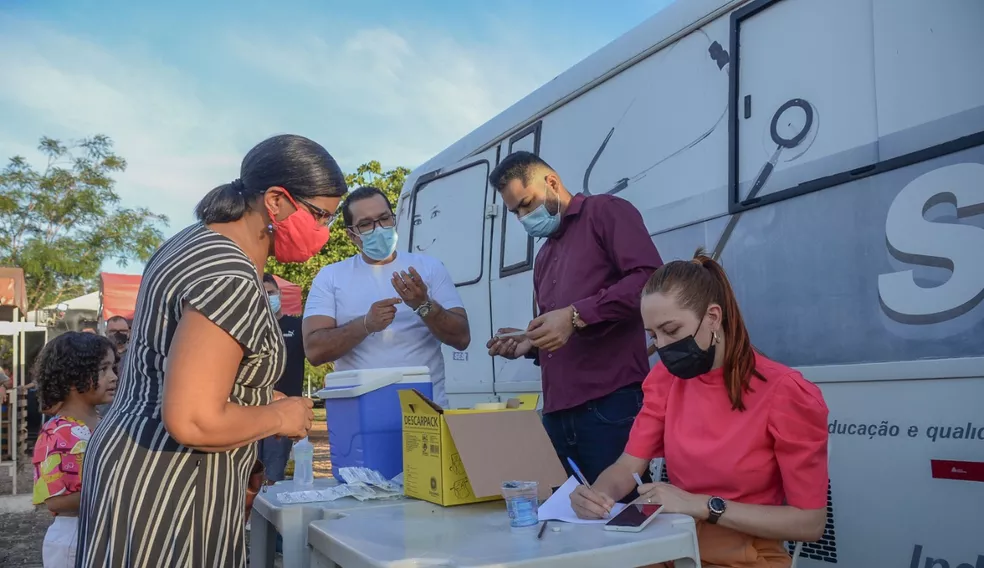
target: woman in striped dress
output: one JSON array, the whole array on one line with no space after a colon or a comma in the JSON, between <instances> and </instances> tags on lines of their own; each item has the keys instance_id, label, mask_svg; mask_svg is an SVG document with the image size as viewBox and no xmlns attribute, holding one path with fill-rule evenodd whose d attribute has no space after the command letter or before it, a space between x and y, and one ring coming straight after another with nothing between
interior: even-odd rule
<instances>
[{"instance_id":1,"label":"woman in striped dress","mask_svg":"<svg viewBox=\"0 0 984 568\"><path fill-rule=\"evenodd\" d=\"M166 241L147 264L139 292L129 351L124 360L115 401L90 440L84 464L77 567L156 567L222 568L245 566L244 506L248 475L256 458L255 441L274 435L302 438L311 427L313 416L309 399L277 396L272 388L284 370L284 344L260 280L267 258L273 254L280 262L305 262L325 246L340 198L347 192L344 177L335 161L323 147L303 137L285 135L271 138L254 147L244 158L239 179L212 190L195 209L200 221Z\"/></svg>"}]
</instances>

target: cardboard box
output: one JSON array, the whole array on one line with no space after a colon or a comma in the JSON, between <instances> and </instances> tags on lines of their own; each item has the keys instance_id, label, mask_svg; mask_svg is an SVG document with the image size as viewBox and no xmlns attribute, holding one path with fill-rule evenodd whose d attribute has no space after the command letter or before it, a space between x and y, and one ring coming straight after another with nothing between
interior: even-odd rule
<instances>
[{"instance_id":1,"label":"cardboard box","mask_svg":"<svg viewBox=\"0 0 984 568\"><path fill-rule=\"evenodd\" d=\"M399 390L403 419L403 458L405 495L445 506L459 505L501 499L501 483L512 480L537 481L541 500L548 498L553 489L563 484L568 478L535 409L539 395L534 394L511 400L505 410L444 410L416 390Z\"/></svg>"}]
</instances>

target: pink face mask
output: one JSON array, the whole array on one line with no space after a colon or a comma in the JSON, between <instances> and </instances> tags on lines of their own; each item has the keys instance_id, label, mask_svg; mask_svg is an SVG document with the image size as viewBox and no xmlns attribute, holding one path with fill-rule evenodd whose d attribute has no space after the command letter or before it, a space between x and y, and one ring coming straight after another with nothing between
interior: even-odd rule
<instances>
[{"instance_id":1,"label":"pink face mask","mask_svg":"<svg viewBox=\"0 0 984 568\"><path fill-rule=\"evenodd\" d=\"M274 251L276 260L285 263L303 263L317 254L326 244L330 237L330 232L328 227L317 222L313 215L306 209L299 206L293 198L285 192L284 194L297 210L282 221L276 221L272 213L267 209L271 216L274 232Z\"/></svg>"}]
</instances>

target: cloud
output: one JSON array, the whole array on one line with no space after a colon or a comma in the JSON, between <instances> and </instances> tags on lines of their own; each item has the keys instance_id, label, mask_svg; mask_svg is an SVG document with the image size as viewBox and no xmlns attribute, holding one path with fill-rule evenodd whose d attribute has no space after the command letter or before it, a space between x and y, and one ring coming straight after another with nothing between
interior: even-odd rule
<instances>
[{"instance_id":1,"label":"cloud","mask_svg":"<svg viewBox=\"0 0 984 568\"><path fill-rule=\"evenodd\" d=\"M336 134L331 151L341 150L339 155L360 161L377 158L389 164L418 165L514 103L577 60L568 54L566 62L540 55L540 51L520 38L505 36L494 45L470 45L436 30L370 27L339 33L326 32L293 34L289 42L260 33L239 33L226 37L229 50L241 61L275 80L281 88L302 88L316 95L307 111Z\"/></svg>"},{"instance_id":2,"label":"cloud","mask_svg":"<svg viewBox=\"0 0 984 568\"><path fill-rule=\"evenodd\" d=\"M211 187L236 176L242 156L253 144L272 134L291 131L320 141L348 171L373 158L388 166L417 166L588 54L590 45L569 46L537 34L521 33L494 21L487 21L485 41L456 38L451 32L415 27L352 26L329 29L314 23L297 22L288 38L237 22L217 22L193 52L202 54L201 60L177 68L166 63L164 46L90 40L38 21L0 14L0 159L21 153L33 160L38 156L32 149L41 134L66 140L102 133L109 135L130 166L117 180L117 188L127 206L143 206L172 217L168 235L191 223L193 206Z\"/></svg>"},{"instance_id":3,"label":"cloud","mask_svg":"<svg viewBox=\"0 0 984 568\"><path fill-rule=\"evenodd\" d=\"M0 34L0 98L5 114L17 115L20 128L14 133L4 128L2 144L3 158L21 152L43 135L68 140L101 133L109 135L130 167L117 178L117 187L126 205L147 207L172 216L171 232L190 222L193 205L209 188L235 175L250 133L236 124L234 111L207 106L195 93L194 82L182 72L127 49L110 52L99 45L29 21L17 21Z\"/></svg>"}]
</instances>

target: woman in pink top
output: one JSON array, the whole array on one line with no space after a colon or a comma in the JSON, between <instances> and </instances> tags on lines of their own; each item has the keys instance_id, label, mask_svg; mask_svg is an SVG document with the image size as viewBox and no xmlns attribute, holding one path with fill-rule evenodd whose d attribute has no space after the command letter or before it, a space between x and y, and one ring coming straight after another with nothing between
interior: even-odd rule
<instances>
[{"instance_id":1,"label":"woman in pink top","mask_svg":"<svg viewBox=\"0 0 984 568\"><path fill-rule=\"evenodd\" d=\"M699 250L692 261L673 261L656 270L644 289L641 309L646 329L654 340L661 359L644 382L644 407L636 419L624 454L596 480L590 489L580 485L571 497L573 508L581 518L595 519L607 516L613 504L636 488L632 473L643 474L652 459L664 456L670 483L647 484L640 488L639 502L664 504L664 512L688 514L698 520L698 539L703 565L736 568L786 568L792 563L782 541L817 541L825 528L828 480L827 453L827 409L820 390L797 372L754 351L732 289L721 266Z\"/></svg>"}]
</instances>

